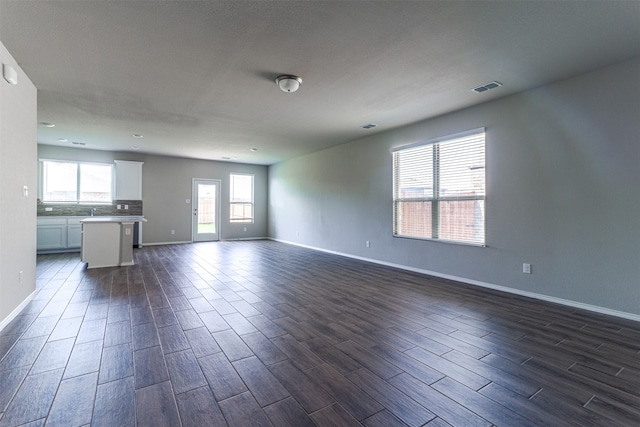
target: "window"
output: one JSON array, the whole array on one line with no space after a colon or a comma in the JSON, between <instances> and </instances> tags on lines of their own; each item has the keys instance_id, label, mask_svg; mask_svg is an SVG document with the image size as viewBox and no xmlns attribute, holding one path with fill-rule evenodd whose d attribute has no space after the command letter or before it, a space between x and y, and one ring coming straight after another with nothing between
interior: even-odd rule
<instances>
[{"instance_id":1,"label":"window","mask_svg":"<svg viewBox=\"0 0 640 427\"><path fill-rule=\"evenodd\" d=\"M485 132L484 128L448 137L398 148L393 153L393 170L394 236L427 239L434 239L478 245L485 245Z\"/></svg>"},{"instance_id":2,"label":"window","mask_svg":"<svg viewBox=\"0 0 640 427\"><path fill-rule=\"evenodd\" d=\"M41 160L41 199L43 203L81 203L92 204L112 202L112 185L113 169L112 165L59 161Z\"/></svg>"},{"instance_id":3,"label":"window","mask_svg":"<svg viewBox=\"0 0 640 427\"><path fill-rule=\"evenodd\" d=\"M245 174L230 174L230 223L249 223L253 222L253 206L254 204L253 189L254 176Z\"/></svg>"}]
</instances>

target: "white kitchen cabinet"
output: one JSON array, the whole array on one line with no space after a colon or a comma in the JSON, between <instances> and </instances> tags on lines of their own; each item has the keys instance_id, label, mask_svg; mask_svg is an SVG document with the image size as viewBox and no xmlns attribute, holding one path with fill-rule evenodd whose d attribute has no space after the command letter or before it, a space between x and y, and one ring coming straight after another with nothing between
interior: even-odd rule
<instances>
[{"instance_id":1,"label":"white kitchen cabinet","mask_svg":"<svg viewBox=\"0 0 640 427\"><path fill-rule=\"evenodd\" d=\"M142 216L117 216L115 217L98 217L86 218L82 220L82 240L81 259L83 263L88 263L87 268L96 268L118 266L129 266L134 264L133 257L133 231L135 222L147 222Z\"/></svg>"},{"instance_id":2,"label":"white kitchen cabinet","mask_svg":"<svg viewBox=\"0 0 640 427\"><path fill-rule=\"evenodd\" d=\"M115 160L116 181L115 192L115 200L142 200L142 168L143 162L126 161L120 160Z\"/></svg>"},{"instance_id":3,"label":"white kitchen cabinet","mask_svg":"<svg viewBox=\"0 0 640 427\"><path fill-rule=\"evenodd\" d=\"M39 218L37 224L37 250L55 250L67 248L67 218Z\"/></svg>"},{"instance_id":4,"label":"white kitchen cabinet","mask_svg":"<svg viewBox=\"0 0 640 427\"><path fill-rule=\"evenodd\" d=\"M81 234L82 236L81 220L85 217L37 217L37 251L42 252L55 252L76 251L80 249L82 241Z\"/></svg>"},{"instance_id":5,"label":"white kitchen cabinet","mask_svg":"<svg viewBox=\"0 0 640 427\"><path fill-rule=\"evenodd\" d=\"M81 247L82 241L82 231L81 218L67 218L67 247L72 248L76 248Z\"/></svg>"}]
</instances>

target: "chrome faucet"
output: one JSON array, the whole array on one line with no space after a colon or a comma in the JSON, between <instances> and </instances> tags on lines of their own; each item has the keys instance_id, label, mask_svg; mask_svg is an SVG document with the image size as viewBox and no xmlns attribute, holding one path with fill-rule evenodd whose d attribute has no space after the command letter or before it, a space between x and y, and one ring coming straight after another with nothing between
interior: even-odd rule
<instances>
[{"instance_id":1,"label":"chrome faucet","mask_svg":"<svg viewBox=\"0 0 640 427\"><path fill-rule=\"evenodd\" d=\"M89 209L90 216L94 216L94 214L97 209L94 207Z\"/></svg>"}]
</instances>

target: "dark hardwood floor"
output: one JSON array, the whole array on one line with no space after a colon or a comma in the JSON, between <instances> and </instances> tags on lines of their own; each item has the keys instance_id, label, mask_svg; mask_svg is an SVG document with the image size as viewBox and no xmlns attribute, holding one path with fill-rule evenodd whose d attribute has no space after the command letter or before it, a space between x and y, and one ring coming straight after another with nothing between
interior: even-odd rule
<instances>
[{"instance_id":1,"label":"dark hardwood floor","mask_svg":"<svg viewBox=\"0 0 640 427\"><path fill-rule=\"evenodd\" d=\"M135 266L86 270L77 253L38 256L38 293L21 314L0 333L0 426L61 426L357 426L640 426L640 323L600 315L269 241L252 241L146 247L135 250Z\"/></svg>"}]
</instances>

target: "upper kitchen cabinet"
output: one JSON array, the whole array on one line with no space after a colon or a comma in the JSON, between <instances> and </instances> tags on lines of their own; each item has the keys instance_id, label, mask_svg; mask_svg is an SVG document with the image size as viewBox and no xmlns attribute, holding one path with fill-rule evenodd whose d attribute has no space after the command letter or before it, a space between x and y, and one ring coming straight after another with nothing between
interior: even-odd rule
<instances>
[{"instance_id":1,"label":"upper kitchen cabinet","mask_svg":"<svg viewBox=\"0 0 640 427\"><path fill-rule=\"evenodd\" d=\"M115 160L116 182L115 200L142 200L142 168L143 162L126 161L120 160Z\"/></svg>"}]
</instances>

